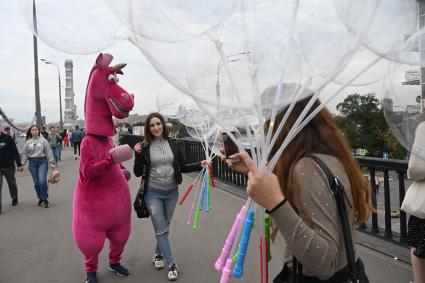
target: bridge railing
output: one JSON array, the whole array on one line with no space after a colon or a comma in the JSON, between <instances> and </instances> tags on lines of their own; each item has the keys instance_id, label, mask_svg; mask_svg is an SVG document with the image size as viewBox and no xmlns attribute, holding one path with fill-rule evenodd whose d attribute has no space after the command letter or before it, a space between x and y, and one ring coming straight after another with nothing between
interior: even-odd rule
<instances>
[{"instance_id":1,"label":"bridge railing","mask_svg":"<svg viewBox=\"0 0 425 283\"><path fill-rule=\"evenodd\" d=\"M408 163L406 160L396 160L365 157L357 157L360 166L368 176L372 189L372 197L371 202L373 207L377 209L377 213L372 213L369 221L360 226L360 231L366 232L372 235L402 244L406 243L407 227L406 215L403 211L399 211L405 194L405 188L406 174ZM247 176L229 168L220 158L216 157L212 162L214 176L225 183L245 189L247 182ZM195 163L205 159L205 154L201 142L188 139L179 139L182 143L188 163ZM377 197L379 186L377 180L377 173L383 174L383 179L384 199L383 210L378 206ZM138 141L144 140L141 136L127 135L122 135L120 138L120 143L128 143L131 147ZM390 173L396 173L398 181L398 193L391 192L390 183ZM392 218L393 209L399 212L398 221L399 231L394 231L392 223L395 218ZM397 199L397 207L391 207L391 197L396 195ZM383 225L378 220L384 218ZM384 215L378 215L383 212Z\"/></svg>"},{"instance_id":2,"label":"bridge railing","mask_svg":"<svg viewBox=\"0 0 425 283\"><path fill-rule=\"evenodd\" d=\"M405 195L406 187L405 189L406 174L408 166L408 160L396 160L376 158L366 157L357 157L360 166L368 171L370 177L369 178L372 189L372 205L379 210L371 215L371 225L361 225L360 229L373 235L374 235L403 244L406 242L407 228L406 213L400 210L401 205ZM384 203L384 227L378 223L378 215L381 211L377 205L377 196L379 188L378 182L376 180L376 174L381 171L383 175ZM391 172L395 172L398 180L398 194L391 192L389 175ZM399 221L399 231L394 231L392 227L392 215L393 209L396 213L396 217ZM395 210L391 206L391 196L397 196L396 205Z\"/></svg>"}]
</instances>

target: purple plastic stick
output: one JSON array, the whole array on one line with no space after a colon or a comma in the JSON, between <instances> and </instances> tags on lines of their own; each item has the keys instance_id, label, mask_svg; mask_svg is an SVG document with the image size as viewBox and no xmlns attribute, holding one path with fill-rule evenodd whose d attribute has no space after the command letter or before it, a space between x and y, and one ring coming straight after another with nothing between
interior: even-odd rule
<instances>
[{"instance_id":1,"label":"purple plastic stick","mask_svg":"<svg viewBox=\"0 0 425 283\"><path fill-rule=\"evenodd\" d=\"M227 259L225 266L223 269L222 276L220 280L220 283L227 283L230 279L232 273L233 261L234 260L230 259L231 258Z\"/></svg>"}]
</instances>

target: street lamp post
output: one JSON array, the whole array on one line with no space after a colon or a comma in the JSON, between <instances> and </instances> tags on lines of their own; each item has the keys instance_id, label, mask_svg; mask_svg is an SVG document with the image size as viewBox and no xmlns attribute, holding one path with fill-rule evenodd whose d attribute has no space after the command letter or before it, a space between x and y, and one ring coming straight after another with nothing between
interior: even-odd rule
<instances>
[{"instance_id":1,"label":"street lamp post","mask_svg":"<svg viewBox=\"0 0 425 283\"><path fill-rule=\"evenodd\" d=\"M220 60L217 66L216 77L216 93L217 97L220 97L220 87L219 78L220 72L224 64L223 60ZM229 59L229 58L240 55L246 55L251 53L248 50L247 52L243 52L226 56L227 62L236 62L240 60L240 58L234 59Z\"/></svg>"},{"instance_id":2,"label":"street lamp post","mask_svg":"<svg viewBox=\"0 0 425 283\"><path fill-rule=\"evenodd\" d=\"M33 39L34 63L34 71L35 93L36 119L36 124L40 127L40 129L43 124L41 116L41 109L40 96L39 87L38 66L38 51L37 38L35 34L37 34L37 26L36 9L35 0L33 0L33 26L34 30Z\"/></svg>"},{"instance_id":3,"label":"street lamp post","mask_svg":"<svg viewBox=\"0 0 425 283\"><path fill-rule=\"evenodd\" d=\"M44 59L42 59L40 60L46 64L48 64L56 66L58 72L59 90L59 97L60 115L60 129L63 129L62 109L61 89L61 82L60 71L59 67L57 63L53 61Z\"/></svg>"}]
</instances>

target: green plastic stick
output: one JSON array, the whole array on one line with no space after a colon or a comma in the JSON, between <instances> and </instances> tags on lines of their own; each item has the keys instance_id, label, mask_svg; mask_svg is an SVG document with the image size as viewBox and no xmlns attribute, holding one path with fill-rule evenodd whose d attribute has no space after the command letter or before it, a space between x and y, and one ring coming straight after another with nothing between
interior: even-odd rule
<instances>
[{"instance_id":1,"label":"green plastic stick","mask_svg":"<svg viewBox=\"0 0 425 283\"><path fill-rule=\"evenodd\" d=\"M198 229L197 228L199 213L199 206L197 206L195 212L193 223L192 228L194 230Z\"/></svg>"},{"instance_id":2,"label":"green plastic stick","mask_svg":"<svg viewBox=\"0 0 425 283\"><path fill-rule=\"evenodd\" d=\"M264 217L265 233L265 237L267 253L267 259L269 262L272 258L270 250L270 216L267 214L266 213Z\"/></svg>"}]
</instances>

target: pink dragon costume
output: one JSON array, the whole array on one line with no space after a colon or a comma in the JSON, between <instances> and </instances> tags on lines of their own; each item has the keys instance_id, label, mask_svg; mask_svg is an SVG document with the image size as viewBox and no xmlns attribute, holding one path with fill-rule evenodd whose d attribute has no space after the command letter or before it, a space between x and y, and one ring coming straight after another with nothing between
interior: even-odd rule
<instances>
[{"instance_id":1,"label":"pink dragon costume","mask_svg":"<svg viewBox=\"0 0 425 283\"><path fill-rule=\"evenodd\" d=\"M110 54L100 54L89 76L86 93L85 102L86 135L81 143L81 155L78 181L74 192L73 213L73 236L78 247L85 256L85 269L87 273L86 282L97 282L96 275L98 264L98 256L102 249L106 238L110 241L109 263L109 270L123 276L128 276L128 271L120 265L120 259L131 230L131 201L129 187L127 181L130 177L130 173L122 166L121 162L130 159L132 155L131 148L127 145L115 147L111 137L115 134L115 129L112 116L121 119L126 118L134 105L134 96L126 91L117 84L117 74L123 74L122 69L126 64L121 64L111 67L109 65L113 58Z\"/></svg>"}]
</instances>

